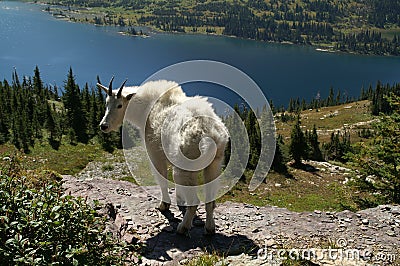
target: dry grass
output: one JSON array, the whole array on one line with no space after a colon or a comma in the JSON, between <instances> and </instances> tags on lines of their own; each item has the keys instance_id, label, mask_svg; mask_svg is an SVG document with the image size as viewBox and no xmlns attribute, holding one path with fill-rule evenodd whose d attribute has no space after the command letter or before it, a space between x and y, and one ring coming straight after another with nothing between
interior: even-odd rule
<instances>
[{"instance_id":1,"label":"dry grass","mask_svg":"<svg viewBox=\"0 0 400 266\"><path fill-rule=\"evenodd\" d=\"M318 132L320 143L328 142L332 132L345 129L350 132L352 141L359 141L358 131L363 128L370 128L369 124L374 118L370 113L370 101L365 100L342 105L322 108L317 111L315 110L308 110L301 112L301 121L303 130L312 130L313 126L316 125ZM282 135L285 141L291 140L290 139L291 130L295 122L292 121L285 123L278 121L276 123L277 133Z\"/></svg>"},{"instance_id":2,"label":"dry grass","mask_svg":"<svg viewBox=\"0 0 400 266\"><path fill-rule=\"evenodd\" d=\"M252 204L258 206L264 206L269 205L287 208L290 210L299 212L316 210L327 211L341 211L347 209L352 210L356 210L363 206L358 205L357 200L359 196L368 198L369 194L362 195L352 187L344 184L343 184L347 177L341 173L333 174L326 170L310 171L306 171L299 169L289 168L289 172L293 175L293 178L289 178L271 171L266 178L266 182L254 191L250 192L247 187L247 184L239 183L228 193L218 200L221 202L230 201Z\"/></svg>"}]
</instances>

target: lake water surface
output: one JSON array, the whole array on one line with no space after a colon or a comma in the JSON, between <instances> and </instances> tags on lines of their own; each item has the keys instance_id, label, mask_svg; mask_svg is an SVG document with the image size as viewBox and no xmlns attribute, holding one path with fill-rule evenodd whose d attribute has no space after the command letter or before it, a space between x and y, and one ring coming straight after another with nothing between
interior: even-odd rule
<instances>
[{"instance_id":1,"label":"lake water surface","mask_svg":"<svg viewBox=\"0 0 400 266\"><path fill-rule=\"evenodd\" d=\"M11 81L11 74L15 66L19 75L33 75L33 68L38 65L45 83L62 86L70 66L73 70L77 81L81 85L87 82L91 85L95 84L97 74L105 81L115 74L117 83L128 77L130 84L139 84L155 72L169 65L188 60L204 59L220 61L238 68L254 79L268 98L272 99L277 104L287 104L290 97L298 97L310 100L320 91L322 97L326 97L330 87L339 88L348 95L357 97L362 86L366 87L379 81L392 83L400 81L400 57L382 57L318 52L313 47L275 44L232 38L201 35L153 34L148 38L125 36L118 33L119 27L103 27L57 20L42 10L43 6L18 2L0 1L0 79L6 78Z\"/></svg>"}]
</instances>

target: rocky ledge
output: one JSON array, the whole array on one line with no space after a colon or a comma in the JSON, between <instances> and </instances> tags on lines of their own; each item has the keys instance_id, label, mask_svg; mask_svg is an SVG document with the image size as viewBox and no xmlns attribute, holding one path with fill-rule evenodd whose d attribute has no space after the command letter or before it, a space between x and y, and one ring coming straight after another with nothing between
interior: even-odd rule
<instances>
[{"instance_id":1,"label":"rocky ledge","mask_svg":"<svg viewBox=\"0 0 400 266\"><path fill-rule=\"evenodd\" d=\"M357 212L344 211L340 212L325 212L319 211L298 213L272 206L263 207L227 202L218 204L215 212L217 231L215 236L205 236L203 227L205 216L204 206L200 206L190 235L184 236L176 234L176 228L183 215L176 206L171 206L170 212L162 213L157 210L158 200L152 196L159 193L157 187L146 187L146 190L130 182L101 178L64 176L64 187L71 195L86 197L90 200L99 200L106 208L102 210L110 217L109 228L116 236L130 243L141 243L145 246L140 263L144 265L181 265L187 263L190 259L206 252L215 252L224 256L224 265L279 265L286 258L307 260L317 265L400 265L400 206L382 206Z\"/></svg>"}]
</instances>

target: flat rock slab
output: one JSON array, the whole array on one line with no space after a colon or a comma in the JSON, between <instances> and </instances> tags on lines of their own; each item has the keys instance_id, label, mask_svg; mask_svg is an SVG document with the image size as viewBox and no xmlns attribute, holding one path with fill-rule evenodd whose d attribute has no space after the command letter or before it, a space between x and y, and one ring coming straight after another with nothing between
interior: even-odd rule
<instances>
[{"instance_id":1,"label":"flat rock slab","mask_svg":"<svg viewBox=\"0 0 400 266\"><path fill-rule=\"evenodd\" d=\"M159 203L152 195L159 194L159 187L146 187L146 190L130 182L101 178L78 179L72 176L64 176L64 185L66 192L76 196L86 197L91 200L98 200L106 206L110 207L107 212L110 217L110 228L128 242L137 242L145 244L142 265L179 265L205 252L215 252L226 257L225 263L232 265L278 265L282 259L277 255L280 250L287 250L286 257L291 250L294 258L304 256L318 265L389 265L396 265L400 258L400 206L385 205L357 212L344 211L335 213L318 211L297 213L286 209L271 206L261 207L229 202L218 204L215 213L217 232L214 236L204 235L205 207L200 205L191 233L185 236L176 234L176 228L182 217L181 211L174 205L168 213L162 213L156 209Z\"/></svg>"}]
</instances>

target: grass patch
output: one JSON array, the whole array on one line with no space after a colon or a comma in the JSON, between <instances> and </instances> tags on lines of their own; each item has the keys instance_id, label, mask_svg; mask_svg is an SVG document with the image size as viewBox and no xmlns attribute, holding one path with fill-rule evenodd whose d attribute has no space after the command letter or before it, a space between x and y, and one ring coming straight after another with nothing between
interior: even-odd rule
<instances>
[{"instance_id":1,"label":"grass patch","mask_svg":"<svg viewBox=\"0 0 400 266\"><path fill-rule=\"evenodd\" d=\"M370 101L365 100L337 106L327 107L320 108L318 111L314 110L308 110L301 112L301 124L303 131L307 130L312 130L314 124L317 128L320 142L329 142L330 136L333 131L342 130L345 128L350 131L352 142L359 140L357 129L361 127L369 128L369 122L375 118L370 113ZM282 135L286 141L290 139L291 130L295 122L295 121L284 122L278 121L276 123L277 133Z\"/></svg>"},{"instance_id":2,"label":"grass patch","mask_svg":"<svg viewBox=\"0 0 400 266\"><path fill-rule=\"evenodd\" d=\"M72 175L76 174L86 167L88 163L95 160L100 161L105 153L100 145L91 143L87 144L78 143L77 145L74 145L63 143L58 150L54 150L48 143L46 139L41 141L37 141L29 154L25 154L22 158L23 162L27 169L46 169L54 171L60 174L68 174ZM0 148L0 156L4 157L18 152L13 145L2 145Z\"/></svg>"},{"instance_id":3,"label":"grass patch","mask_svg":"<svg viewBox=\"0 0 400 266\"><path fill-rule=\"evenodd\" d=\"M137 181L135 179L132 175L127 175L125 176L124 176L118 179L119 180L125 181L138 185Z\"/></svg>"},{"instance_id":4,"label":"grass patch","mask_svg":"<svg viewBox=\"0 0 400 266\"><path fill-rule=\"evenodd\" d=\"M289 258L282 261L281 266L314 266L318 264L316 264L306 260L297 260L289 259Z\"/></svg>"},{"instance_id":5,"label":"grass patch","mask_svg":"<svg viewBox=\"0 0 400 266\"><path fill-rule=\"evenodd\" d=\"M328 172L319 171L315 172L309 172L297 169L289 168L289 171L295 178L289 178L274 172L270 172L266 178L266 182L262 184L254 191L250 192L246 183L240 182L230 191L218 200L220 202L229 201L252 204L252 205L261 206L271 205L286 208L292 211L300 212L317 210L326 211L358 210L363 207L358 203L358 198L354 197L355 193L359 197L367 197L368 195L360 195L353 186L342 184L345 179L342 174L336 174L332 175ZM247 176L247 180L250 180L251 176Z\"/></svg>"},{"instance_id":6,"label":"grass patch","mask_svg":"<svg viewBox=\"0 0 400 266\"><path fill-rule=\"evenodd\" d=\"M103 172L109 171L113 171L114 169L114 165L108 163L103 165L102 166L101 168Z\"/></svg>"},{"instance_id":7,"label":"grass patch","mask_svg":"<svg viewBox=\"0 0 400 266\"><path fill-rule=\"evenodd\" d=\"M221 261L221 257L220 257L215 254L203 254L205 255L201 255L189 261L186 265L191 266L212 266L216 264L217 262ZM223 266L228 265L223 262L222 262L221 266Z\"/></svg>"}]
</instances>

